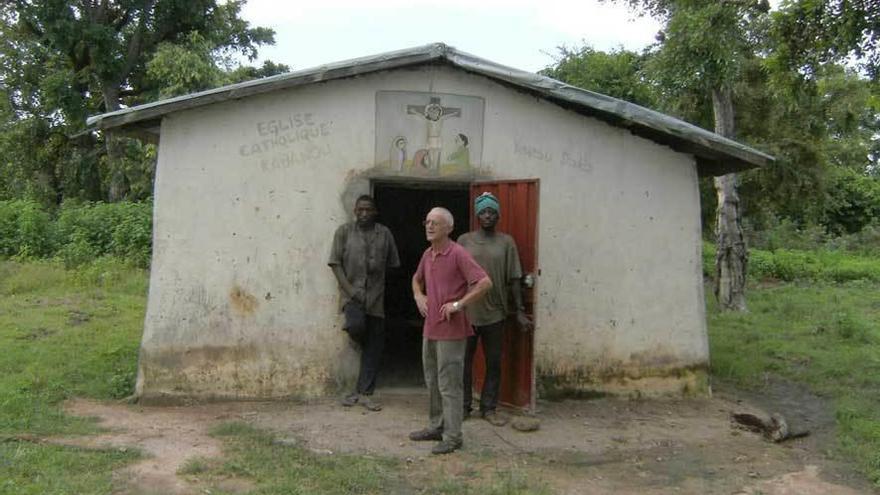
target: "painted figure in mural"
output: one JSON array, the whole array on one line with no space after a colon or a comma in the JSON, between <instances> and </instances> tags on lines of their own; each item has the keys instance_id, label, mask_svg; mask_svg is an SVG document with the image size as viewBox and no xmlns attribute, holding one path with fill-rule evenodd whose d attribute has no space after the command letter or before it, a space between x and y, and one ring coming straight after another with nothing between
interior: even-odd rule
<instances>
[{"instance_id":1,"label":"painted figure in mural","mask_svg":"<svg viewBox=\"0 0 880 495\"><path fill-rule=\"evenodd\" d=\"M428 428L410 433L409 438L415 441L439 440L432 450L432 454L447 454L459 449L463 443L461 429L463 402L462 376L467 340L473 331L464 309L479 300L492 286L490 278L468 252L449 237L454 225L453 216L447 209L437 207L429 212L424 223L426 236L431 245L424 253L412 280L414 298L419 311L424 318L422 354L424 374L430 397Z\"/></svg>"},{"instance_id":2,"label":"painted figure in mural","mask_svg":"<svg viewBox=\"0 0 880 495\"><path fill-rule=\"evenodd\" d=\"M486 372L480 399L479 414L494 426L503 426L509 419L496 411L500 392L502 345L504 337L504 323L511 311L509 302L512 298L517 322L521 330L528 331L532 329L532 323L525 313L520 282L522 271L517 248L512 236L495 230L500 217L500 204L497 198L488 191L475 198L474 208L479 224L479 229L464 234L458 238L458 243L467 250L488 274L493 283L492 288L481 300L468 307L467 314L474 327L474 335L468 338L463 377L464 399L463 409L465 418L471 414L473 360L479 338L482 342Z\"/></svg>"},{"instance_id":3,"label":"painted figure in mural","mask_svg":"<svg viewBox=\"0 0 880 495\"><path fill-rule=\"evenodd\" d=\"M410 114L420 115L425 120L427 127L427 139L426 143L427 161L428 168L434 171L439 171L440 165L442 145L442 129L443 121L450 118L461 116L461 108L455 108L443 107L440 103L440 98L432 97L427 105L423 106L411 105L407 106L407 113Z\"/></svg>"},{"instance_id":4,"label":"painted figure in mural","mask_svg":"<svg viewBox=\"0 0 880 495\"><path fill-rule=\"evenodd\" d=\"M455 137L455 143L456 149L451 153L450 153L448 161L453 164L459 167L470 168L470 157L468 145L469 141L468 137L465 134L459 133Z\"/></svg>"},{"instance_id":5,"label":"painted figure in mural","mask_svg":"<svg viewBox=\"0 0 880 495\"><path fill-rule=\"evenodd\" d=\"M397 136L392 142L390 152L390 159L389 163L392 170L399 172L403 170L404 164L406 160L406 150L407 142L406 138L402 136Z\"/></svg>"},{"instance_id":6,"label":"painted figure in mural","mask_svg":"<svg viewBox=\"0 0 880 495\"><path fill-rule=\"evenodd\" d=\"M359 404L372 411L381 410L381 404L372 397L375 387L385 339L384 300L386 269L400 267L399 256L393 236L388 228L375 221L378 213L374 199L368 195L361 195L354 204L355 221L344 224L336 230L328 262L338 282L343 295L343 310L346 315L346 324L350 336L361 348L360 368L355 390L341 401L343 406L352 406ZM351 327L356 325L359 331L353 331Z\"/></svg>"}]
</instances>

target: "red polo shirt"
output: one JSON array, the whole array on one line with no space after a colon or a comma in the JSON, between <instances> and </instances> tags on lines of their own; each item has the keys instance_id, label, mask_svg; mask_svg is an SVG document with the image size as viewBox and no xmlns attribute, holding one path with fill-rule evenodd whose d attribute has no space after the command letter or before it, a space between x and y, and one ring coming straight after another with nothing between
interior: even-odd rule
<instances>
[{"instance_id":1,"label":"red polo shirt","mask_svg":"<svg viewBox=\"0 0 880 495\"><path fill-rule=\"evenodd\" d=\"M423 329L423 336L430 340L460 340L474 334L465 311L459 310L447 321L441 320L440 309L443 304L459 300L467 293L468 287L488 276L480 266L466 250L451 239L441 252L434 252L430 246L423 254L415 275L425 286L428 310Z\"/></svg>"}]
</instances>

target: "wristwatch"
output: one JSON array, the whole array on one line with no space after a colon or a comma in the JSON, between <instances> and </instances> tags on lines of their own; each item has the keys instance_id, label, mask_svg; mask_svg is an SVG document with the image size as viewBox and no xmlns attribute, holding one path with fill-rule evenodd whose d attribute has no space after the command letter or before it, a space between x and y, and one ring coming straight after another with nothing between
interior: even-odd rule
<instances>
[{"instance_id":1,"label":"wristwatch","mask_svg":"<svg viewBox=\"0 0 880 495\"><path fill-rule=\"evenodd\" d=\"M459 301L454 301L452 305L453 309L457 311L461 306L461 305Z\"/></svg>"}]
</instances>

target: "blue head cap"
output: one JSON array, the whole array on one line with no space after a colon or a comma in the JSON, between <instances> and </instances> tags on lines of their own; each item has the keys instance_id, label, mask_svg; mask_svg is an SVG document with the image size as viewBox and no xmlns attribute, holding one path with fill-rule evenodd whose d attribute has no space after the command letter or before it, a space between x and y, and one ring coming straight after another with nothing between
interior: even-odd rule
<instances>
[{"instance_id":1,"label":"blue head cap","mask_svg":"<svg viewBox=\"0 0 880 495\"><path fill-rule=\"evenodd\" d=\"M475 199L475 214L479 215L481 211L487 208L492 208L500 214L500 205L498 199L494 195L489 192L484 192Z\"/></svg>"}]
</instances>

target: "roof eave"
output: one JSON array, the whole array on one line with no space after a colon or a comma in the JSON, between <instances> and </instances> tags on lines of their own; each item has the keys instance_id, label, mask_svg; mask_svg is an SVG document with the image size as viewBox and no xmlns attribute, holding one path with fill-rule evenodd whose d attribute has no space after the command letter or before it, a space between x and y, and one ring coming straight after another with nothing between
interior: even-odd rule
<instances>
[{"instance_id":1,"label":"roof eave","mask_svg":"<svg viewBox=\"0 0 880 495\"><path fill-rule=\"evenodd\" d=\"M173 98L91 117L86 122L92 129L107 129L136 126L153 133L164 114L293 87L435 62L446 63L466 71L478 74L527 92L542 96L558 105L581 114L592 116L629 130L634 134L695 156L700 176L714 176L764 166L774 161L773 157L742 144L680 120L628 102L571 86L551 78L500 65L460 51L441 43L433 44L329 64L309 69L246 82Z\"/></svg>"},{"instance_id":2,"label":"roof eave","mask_svg":"<svg viewBox=\"0 0 880 495\"><path fill-rule=\"evenodd\" d=\"M412 65L418 65L442 58L444 54L445 45L429 45L425 51L402 50L381 55L346 61L244 82L162 100L87 118L87 126L101 130L130 125L138 122L158 119L168 113L186 110L223 101L234 100L282 89L361 75L378 71L394 69Z\"/></svg>"}]
</instances>

